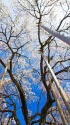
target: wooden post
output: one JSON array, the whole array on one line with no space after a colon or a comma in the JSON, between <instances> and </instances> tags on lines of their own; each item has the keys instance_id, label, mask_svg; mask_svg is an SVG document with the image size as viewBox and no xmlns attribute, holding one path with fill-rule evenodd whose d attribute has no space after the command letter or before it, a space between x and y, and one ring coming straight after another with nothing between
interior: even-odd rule
<instances>
[{"instance_id":1,"label":"wooden post","mask_svg":"<svg viewBox=\"0 0 70 125\"><path fill-rule=\"evenodd\" d=\"M2 78L0 82L0 87L1 87L4 80L4 77L6 74L10 61L10 59L7 64L4 72Z\"/></svg>"}]
</instances>

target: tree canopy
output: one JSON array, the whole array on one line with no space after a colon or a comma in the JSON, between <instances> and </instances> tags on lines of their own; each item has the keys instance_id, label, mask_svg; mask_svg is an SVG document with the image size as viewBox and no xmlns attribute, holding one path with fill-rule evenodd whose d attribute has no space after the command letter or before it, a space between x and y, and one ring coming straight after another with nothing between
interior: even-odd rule
<instances>
[{"instance_id":1,"label":"tree canopy","mask_svg":"<svg viewBox=\"0 0 70 125\"><path fill-rule=\"evenodd\" d=\"M55 30L59 33L63 34L68 37L69 37L70 33L70 21L69 23L70 15L70 8L69 4L70 4L69 0L35 0L34 1L30 0L19 0L10 0L10 4L9 2L7 6L7 3L0 1L0 12L1 10L0 17L0 119L1 125L37 125L46 125L44 124L51 125L60 125L64 124L64 120L62 118L63 116L67 125L70 121L70 115L61 97L55 84L55 82L50 72L42 55L43 54L46 58L58 80L58 81L64 90L69 100L70 100L70 95L69 97L70 91L70 46L64 43L60 40L54 37L50 34L49 33L44 31L40 26L41 24L46 25L51 29ZM59 112L58 102L61 108ZM61 115L60 113L62 110L63 114Z\"/></svg>"}]
</instances>

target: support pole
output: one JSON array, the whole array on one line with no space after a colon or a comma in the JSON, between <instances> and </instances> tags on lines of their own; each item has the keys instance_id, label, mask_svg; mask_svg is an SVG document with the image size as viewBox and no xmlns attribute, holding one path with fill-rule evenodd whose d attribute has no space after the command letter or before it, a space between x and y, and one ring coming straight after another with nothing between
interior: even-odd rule
<instances>
[{"instance_id":1,"label":"support pole","mask_svg":"<svg viewBox=\"0 0 70 125\"><path fill-rule=\"evenodd\" d=\"M54 73L52 69L47 60L43 55L42 53L42 57L43 57L46 64L53 78L59 92L66 106L69 113L70 115L70 98L68 97L63 89L57 79L57 78Z\"/></svg>"},{"instance_id":2,"label":"support pole","mask_svg":"<svg viewBox=\"0 0 70 125\"><path fill-rule=\"evenodd\" d=\"M10 59L7 64L4 72L2 78L0 82L0 87L1 87L4 80L4 76L6 75L7 70L10 63Z\"/></svg>"},{"instance_id":3,"label":"support pole","mask_svg":"<svg viewBox=\"0 0 70 125\"><path fill-rule=\"evenodd\" d=\"M53 31L47 27L41 25L41 27L53 36L56 37L69 45L70 45L70 37L65 37L67 36L62 35L56 31Z\"/></svg>"},{"instance_id":4,"label":"support pole","mask_svg":"<svg viewBox=\"0 0 70 125\"><path fill-rule=\"evenodd\" d=\"M52 85L51 84L51 89L54 97L59 111L63 124L64 125L68 125L63 113L63 110L62 110L59 102L57 98L56 97L54 89Z\"/></svg>"}]
</instances>

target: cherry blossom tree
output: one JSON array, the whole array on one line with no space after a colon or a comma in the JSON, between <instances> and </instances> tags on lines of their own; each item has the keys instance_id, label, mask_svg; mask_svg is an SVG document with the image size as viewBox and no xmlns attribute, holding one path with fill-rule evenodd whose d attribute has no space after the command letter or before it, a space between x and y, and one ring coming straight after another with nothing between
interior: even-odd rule
<instances>
[{"instance_id":1,"label":"cherry blossom tree","mask_svg":"<svg viewBox=\"0 0 70 125\"><path fill-rule=\"evenodd\" d=\"M69 65L70 57L70 47L65 44L63 44L55 38L41 29L40 24L42 23L46 24L51 27L49 28L54 28L54 26L56 30L57 31L61 33L65 33L65 35L68 35L70 30L69 21L70 15L69 10L70 10L69 6L69 2L68 0L64 1L59 0L59 1L55 0L51 1L37 0L31 1L25 0L27 1L14 1L16 4L12 6L15 12L15 16L13 20L10 14L9 16L10 13L4 16L0 22L0 67L1 71L0 84L0 101L1 99L0 108L0 118L1 124L11 124L22 125L21 120L24 121L23 124L30 125L37 124L41 125L50 124L55 124L53 125L59 124L63 124L56 102L56 99L54 98L54 94L52 91L51 84L52 84L54 88L54 92L56 93L56 97L59 100L61 107L62 110L65 115L65 119L67 123L70 122L69 115L69 114L56 87L54 83L54 81L42 56L42 54L46 56L49 64L50 64L56 76L63 88L69 92L67 88L70 79L70 63ZM59 5L62 12L63 14L61 18L57 16L59 15L54 9L59 8ZM30 107L30 106L35 103L35 109L34 114ZM20 120L18 112L20 111L22 113L22 117ZM38 87L34 90L32 89ZM57 25L55 26L55 22ZM41 94L36 94L39 93Z\"/></svg>"}]
</instances>

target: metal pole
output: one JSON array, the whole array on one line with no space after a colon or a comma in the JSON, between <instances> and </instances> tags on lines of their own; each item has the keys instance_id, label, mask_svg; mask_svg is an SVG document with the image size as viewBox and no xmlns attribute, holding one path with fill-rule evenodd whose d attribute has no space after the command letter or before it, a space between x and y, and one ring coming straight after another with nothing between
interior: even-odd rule
<instances>
[{"instance_id":1,"label":"metal pole","mask_svg":"<svg viewBox=\"0 0 70 125\"><path fill-rule=\"evenodd\" d=\"M43 55L42 53L42 56L44 59L49 70L54 80L60 94L69 112L70 114L70 98L68 98L68 97L63 89L57 79L57 78L54 73L52 69L47 60Z\"/></svg>"},{"instance_id":2,"label":"metal pole","mask_svg":"<svg viewBox=\"0 0 70 125\"><path fill-rule=\"evenodd\" d=\"M47 27L41 25L41 27L53 36L56 37L69 45L70 45L70 37L65 37L67 36L62 35L56 31L53 31Z\"/></svg>"},{"instance_id":3,"label":"metal pole","mask_svg":"<svg viewBox=\"0 0 70 125\"><path fill-rule=\"evenodd\" d=\"M68 125L66 119L65 120L64 114L62 110L59 102L57 98L56 97L54 89L52 85L51 84L51 89L54 97L59 111L63 124L64 125Z\"/></svg>"}]
</instances>

